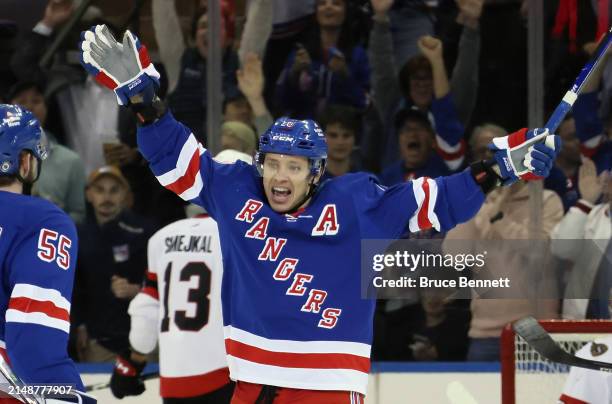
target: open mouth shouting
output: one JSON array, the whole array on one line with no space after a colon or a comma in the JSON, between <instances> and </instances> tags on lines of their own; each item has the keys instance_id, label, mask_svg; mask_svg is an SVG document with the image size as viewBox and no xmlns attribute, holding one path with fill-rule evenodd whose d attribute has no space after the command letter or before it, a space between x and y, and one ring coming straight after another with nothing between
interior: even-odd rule
<instances>
[{"instance_id":1,"label":"open mouth shouting","mask_svg":"<svg viewBox=\"0 0 612 404\"><path fill-rule=\"evenodd\" d=\"M415 139L413 140L411 140L406 143L406 149L410 151L419 151L421 147L421 142Z\"/></svg>"},{"instance_id":2,"label":"open mouth shouting","mask_svg":"<svg viewBox=\"0 0 612 404\"><path fill-rule=\"evenodd\" d=\"M287 203L290 199L292 192L289 188L285 187L277 186L273 187L272 188L272 196L273 202L283 205Z\"/></svg>"}]
</instances>

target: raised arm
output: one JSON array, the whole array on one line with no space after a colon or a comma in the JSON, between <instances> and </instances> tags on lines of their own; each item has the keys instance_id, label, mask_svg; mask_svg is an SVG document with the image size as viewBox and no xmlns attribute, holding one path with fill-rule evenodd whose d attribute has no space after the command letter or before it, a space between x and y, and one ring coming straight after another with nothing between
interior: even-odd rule
<instances>
[{"instance_id":1,"label":"raised arm","mask_svg":"<svg viewBox=\"0 0 612 404\"><path fill-rule=\"evenodd\" d=\"M482 11L484 0L462 0L457 2L461 11L458 16L458 21L463 27L459 43L457 58L450 80L450 87L458 114L459 118L464 125L468 124L475 106L478 91L479 81L479 71L480 49L481 42L480 33L479 22Z\"/></svg>"},{"instance_id":2,"label":"raised arm","mask_svg":"<svg viewBox=\"0 0 612 404\"><path fill-rule=\"evenodd\" d=\"M392 109L398 103L402 96L399 86L397 72L395 68L392 37L388 12L393 4L393 0L370 0L374 10L373 25L370 35L368 53L372 74L372 89L373 101L381 116L382 117L387 117Z\"/></svg>"},{"instance_id":3,"label":"raised arm","mask_svg":"<svg viewBox=\"0 0 612 404\"><path fill-rule=\"evenodd\" d=\"M48 0L43 17L35 26L31 32L27 33L16 48L10 60L10 65L13 72L20 80L29 81L46 81L46 73L39 64L41 58L51 43L53 33L64 23L71 17L74 8L71 0Z\"/></svg>"},{"instance_id":4,"label":"raised arm","mask_svg":"<svg viewBox=\"0 0 612 404\"><path fill-rule=\"evenodd\" d=\"M252 53L263 59L265 48L272 31L274 8L274 4L273 0L251 0L248 5L246 21L242 35L238 52L241 64L244 65L247 55Z\"/></svg>"},{"instance_id":5,"label":"raised arm","mask_svg":"<svg viewBox=\"0 0 612 404\"><path fill-rule=\"evenodd\" d=\"M450 90L449 82L443 57L443 46L442 41L431 36L427 35L420 38L417 43L420 51L427 59L430 63L432 69L433 81L434 97L438 99L442 98L449 94Z\"/></svg>"},{"instance_id":6,"label":"raised arm","mask_svg":"<svg viewBox=\"0 0 612 404\"><path fill-rule=\"evenodd\" d=\"M433 228L438 231L447 231L475 216L480 209L488 192L501 185L508 186L521 179L526 181L541 179L548 175L560 146L560 139L555 135L547 135L547 130L537 129L531 130L523 129L504 137L498 138L490 147L494 152L494 159L473 163L470 167L460 173L445 177L431 178L423 177L386 189L380 186L378 192L380 198L374 200L386 206L378 211L376 220L389 225L393 236L399 236L407 225L411 233ZM397 218L397 206L408 212L407 223ZM520 163L514 154L518 150L522 150L523 159ZM553 219L545 223L549 226L542 230L549 234ZM546 136L551 136L543 143L533 143L541 140ZM554 211L562 213L562 206L558 200L559 209ZM514 150L508 149L515 146Z\"/></svg>"},{"instance_id":7,"label":"raised arm","mask_svg":"<svg viewBox=\"0 0 612 404\"><path fill-rule=\"evenodd\" d=\"M141 56L144 52L138 52L138 40L128 31L125 35L118 59L119 66L109 62L118 44L108 37L104 28L97 27L85 35L85 43L81 46L83 50L83 64L88 71L109 77L122 74L119 68L129 73L134 79L125 81L101 80L103 84L114 90L120 103L128 103L138 116L142 126L138 131L138 141L140 149L160 183L186 200L203 205L214 218L216 209L212 183L216 177L227 178L239 164L225 165L213 162L211 156L196 140L187 128L175 121L155 94L156 86L159 75L150 64L134 64L130 61L134 54ZM519 179L528 180L540 179L548 175L560 146L560 139L545 129L522 129L508 136L494 139L490 147L494 153L494 159L473 164L466 175L467 179L458 180L470 182L472 189L480 188L485 193L498 185L510 185ZM461 197L457 193L454 207L449 204L448 215L455 219L463 218L462 210L453 211L461 202ZM424 198L419 204L419 210L435 204L423 204ZM109 46L102 44L102 37L113 43ZM481 199L472 216L482 202ZM101 46L110 48L103 50Z\"/></svg>"},{"instance_id":8,"label":"raised arm","mask_svg":"<svg viewBox=\"0 0 612 404\"><path fill-rule=\"evenodd\" d=\"M232 175L238 164L222 164L214 162L211 155L196 139L191 130L175 120L162 101L156 94L159 84L159 74L151 62L145 47L130 31L126 31L121 46L114 38L106 26L98 25L83 33L81 45L82 63L85 68L99 83L115 92L119 104L130 107L136 115L140 125L137 132L138 147L156 177L161 184L185 200L205 207L214 219L216 211L215 201L217 193L213 192L213 183L218 177L225 178Z\"/></svg>"},{"instance_id":9,"label":"raised arm","mask_svg":"<svg viewBox=\"0 0 612 404\"><path fill-rule=\"evenodd\" d=\"M432 68L434 91L434 99L432 100L431 109L434 119L434 124L436 135L436 143L438 151L451 171L457 170L463 163L465 155L464 128L458 117L456 107L451 96L449 83L443 57L443 44L439 39L429 36L422 36L418 42L418 46L422 54L427 58L430 63Z\"/></svg>"},{"instance_id":10,"label":"raised arm","mask_svg":"<svg viewBox=\"0 0 612 404\"><path fill-rule=\"evenodd\" d=\"M204 207L212 217L216 217L215 195L213 191L216 175L221 168L228 170L231 165L224 165L214 162L209 152L199 143L190 129L174 119L170 112L159 112L163 114L152 122L139 127L137 132L139 150L148 162L151 170L162 186L176 194L184 200Z\"/></svg>"},{"instance_id":11,"label":"raised arm","mask_svg":"<svg viewBox=\"0 0 612 404\"><path fill-rule=\"evenodd\" d=\"M431 106L431 110L434 120L434 124L436 140L436 146L438 153L442 158L447 166L451 171L455 171L461 167L465 159L466 143L463 137L466 130L458 118L455 106L449 93L442 98L433 100Z\"/></svg>"},{"instance_id":12,"label":"raised arm","mask_svg":"<svg viewBox=\"0 0 612 404\"><path fill-rule=\"evenodd\" d=\"M263 75L261 58L254 53L248 53L245 56L241 69L237 71L237 76L238 86L240 90L246 97L253 111L256 129L258 134L264 133L267 128L271 126L273 122L273 118L268 109L263 95L264 85L264 75Z\"/></svg>"},{"instance_id":13,"label":"raised arm","mask_svg":"<svg viewBox=\"0 0 612 404\"><path fill-rule=\"evenodd\" d=\"M182 30L176 9L174 0L152 0L152 15L153 27L156 41L158 45L160 58L166 70L168 77L168 93L172 92L175 88L178 82L180 71L180 62L185 49L185 42L182 34Z\"/></svg>"}]
</instances>

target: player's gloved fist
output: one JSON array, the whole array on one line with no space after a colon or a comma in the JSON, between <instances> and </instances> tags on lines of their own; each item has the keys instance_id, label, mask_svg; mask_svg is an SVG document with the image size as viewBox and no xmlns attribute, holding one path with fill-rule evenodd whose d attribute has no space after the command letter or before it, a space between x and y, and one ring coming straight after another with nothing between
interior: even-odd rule
<instances>
[{"instance_id":1,"label":"player's gloved fist","mask_svg":"<svg viewBox=\"0 0 612 404\"><path fill-rule=\"evenodd\" d=\"M96 25L81 33L81 41L79 45L81 64L98 82L114 91L120 105L128 105L130 97L139 94L143 94L146 101L153 98L155 89L159 86L159 80L160 76L158 72L150 61L146 47L129 30L125 32L122 43L118 43L106 25Z\"/></svg>"},{"instance_id":2,"label":"player's gloved fist","mask_svg":"<svg viewBox=\"0 0 612 404\"><path fill-rule=\"evenodd\" d=\"M502 185L510 185L519 179L526 180L535 180L547 177L561 148L561 139L556 135L550 134L548 130L539 128L531 130L524 128L505 137L494 138L488 148L495 152L494 157L499 168Z\"/></svg>"},{"instance_id":3,"label":"player's gloved fist","mask_svg":"<svg viewBox=\"0 0 612 404\"><path fill-rule=\"evenodd\" d=\"M113 395L120 399L126 396L135 395L139 395L144 392L145 388L144 382L140 378L141 373L147 362L138 362L131 360L129 351L125 354L117 357L110 383L110 387Z\"/></svg>"}]
</instances>

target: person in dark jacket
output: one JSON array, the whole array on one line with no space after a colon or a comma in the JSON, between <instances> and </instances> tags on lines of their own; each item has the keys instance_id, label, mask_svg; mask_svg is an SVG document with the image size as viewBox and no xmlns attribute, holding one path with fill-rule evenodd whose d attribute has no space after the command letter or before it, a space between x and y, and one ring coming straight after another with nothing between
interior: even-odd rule
<instances>
[{"instance_id":1,"label":"person in dark jacket","mask_svg":"<svg viewBox=\"0 0 612 404\"><path fill-rule=\"evenodd\" d=\"M353 22L350 2L346 0L317 0L316 21L308 42L297 44L295 49L289 54L283 70L277 82L276 99L281 114L289 115L295 118L313 118L328 104L341 104L363 109L367 106L370 83L370 69L367 54L364 48L354 42L355 35L350 29Z\"/></svg>"},{"instance_id":2,"label":"person in dark jacket","mask_svg":"<svg viewBox=\"0 0 612 404\"><path fill-rule=\"evenodd\" d=\"M75 286L73 312L73 327L76 331L76 352L79 360L90 362L113 362L117 354L129 348L129 339L130 319L127 311L130 300L138 293L146 271L146 251L147 241L153 232L153 227L148 221L133 213L127 208L131 197L128 182L116 166L104 166L93 172L89 179L86 191L87 200L91 204L93 213L89 215L84 223L77 228L80 240Z\"/></svg>"}]
</instances>

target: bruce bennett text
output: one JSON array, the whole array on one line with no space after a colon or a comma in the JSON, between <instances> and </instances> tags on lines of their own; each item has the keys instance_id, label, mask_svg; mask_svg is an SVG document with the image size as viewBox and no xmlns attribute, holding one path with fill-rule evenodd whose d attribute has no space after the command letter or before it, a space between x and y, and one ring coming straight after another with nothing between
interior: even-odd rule
<instances>
[{"instance_id":1,"label":"bruce bennett text","mask_svg":"<svg viewBox=\"0 0 612 404\"><path fill-rule=\"evenodd\" d=\"M497 279L471 279L467 277L459 277L456 279L431 279L425 276L415 277L409 277L405 276L398 279L386 279L380 277L374 277L372 281L375 288L510 288L510 279L507 277L501 277Z\"/></svg>"}]
</instances>

